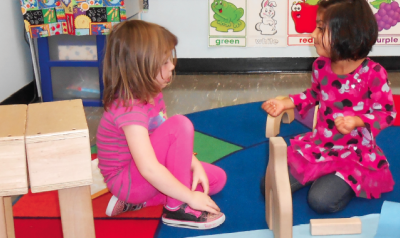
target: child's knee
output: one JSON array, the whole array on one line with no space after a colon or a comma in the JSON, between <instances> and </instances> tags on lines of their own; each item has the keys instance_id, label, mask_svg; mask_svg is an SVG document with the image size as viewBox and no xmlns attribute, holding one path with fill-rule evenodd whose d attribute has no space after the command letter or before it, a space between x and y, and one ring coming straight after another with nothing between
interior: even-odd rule
<instances>
[{"instance_id":1,"label":"child's knee","mask_svg":"<svg viewBox=\"0 0 400 238\"><path fill-rule=\"evenodd\" d=\"M338 212L344 208L340 205L340 201L335 201L332 199L326 196L322 193L317 193L316 191L310 190L308 194L308 203L311 208L316 212L320 214L325 214Z\"/></svg>"},{"instance_id":2,"label":"child's knee","mask_svg":"<svg viewBox=\"0 0 400 238\"><path fill-rule=\"evenodd\" d=\"M226 173L222 168L215 166L216 167L214 173L215 178L216 176L215 186L214 184L213 188L214 186L213 191L209 191L213 194L219 193L224 187L227 181L227 177Z\"/></svg>"},{"instance_id":3,"label":"child's knee","mask_svg":"<svg viewBox=\"0 0 400 238\"><path fill-rule=\"evenodd\" d=\"M227 180L227 176L225 171L221 168L217 167L220 169L219 176L219 183L221 186L221 191L222 189L225 185Z\"/></svg>"},{"instance_id":4,"label":"child's knee","mask_svg":"<svg viewBox=\"0 0 400 238\"><path fill-rule=\"evenodd\" d=\"M175 115L167 119L171 121L169 122L176 124L174 125L179 125L179 128L183 130L183 131L192 132L194 131L194 127L192 123L186 116L180 115Z\"/></svg>"}]
</instances>

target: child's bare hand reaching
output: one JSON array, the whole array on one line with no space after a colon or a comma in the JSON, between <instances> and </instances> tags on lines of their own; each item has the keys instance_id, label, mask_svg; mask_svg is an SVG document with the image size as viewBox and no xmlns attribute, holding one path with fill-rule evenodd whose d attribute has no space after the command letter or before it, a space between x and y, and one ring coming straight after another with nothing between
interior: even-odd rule
<instances>
[{"instance_id":1,"label":"child's bare hand reaching","mask_svg":"<svg viewBox=\"0 0 400 238\"><path fill-rule=\"evenodd\" d=\"M192 197L189 202L186 203L192 208L199 211L206 211L214 214L218 214L220 213L220 209L212 199L206 194L202 192L197 191L193 191L192 193Z\"/></svg>"},{"instance_id":2,"label":"child's bare hand reaching","mask_svg":"<svg viewBox=\"0 0 400 238\"><path fill-rule=\"evenodd\" d=\"M358 117L352 116L347 116L343 117L337 117L334 122L335 122L335 125L340 133L345 134L343 135L348 134L357 127L358 123L358 120L362 120Z\"/></svg>"},{"instance_id":3,"label":"child's bare hand reaching","mask_svg":"<svg viewBox=\"0 0 400 238\"><path fill-rule=\"evenodd\" d=\"M270 99L268 100L261 105L262 109L266 111L270 115L275 117L280 115L285 109L284 103L282 100L276 99Z\"/></svg>"}]
</instances>

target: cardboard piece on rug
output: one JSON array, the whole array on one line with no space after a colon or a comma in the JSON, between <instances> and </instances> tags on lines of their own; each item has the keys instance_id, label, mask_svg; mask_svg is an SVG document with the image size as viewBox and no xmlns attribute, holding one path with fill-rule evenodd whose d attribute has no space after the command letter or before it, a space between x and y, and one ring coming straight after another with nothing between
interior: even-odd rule
<instances>
[{"instance_id":1,"label":"cardboard piece on rug","mask_svg":"<svg viewBox=\"0 0 400 238\"><path fill-rule=\"evenodd\" d=\"M337 219L310 219L310 226L311 234L314 235L336 235L357 234L361 234L362 230L362 224L360 218L339 218Z\"/></svg>"},{"instance_id":2,"label":"cardboard piece on rug","mask_svg":"<svg viewBox=\"0 0 400 238\"><path fill-rule=\"evenodd\" d=\"M382 238L395 237L399 235L400 233L400 203L392 202L388 201L384 201L382 208L377 232L375 236L375 238Z\"/></svg>"},{"instance_id":3,"label":"cardboard piece on rug","mask_svg":"<svg viewBox=\"0 0 400 238\"><path fill-rule=\"evenodd\" d=\"M275 238L292 238L293 213L292 198L287 165L287 145L282 137L271 137L269 141L269 152L270 150L269 159L265 179L265 202L266 220L269 227L273 232Z\"/></svg>"},{"instance_id":4,"label":"cardboard piece on rug","mask_svg":"<svg viewBox=\"0 0 400 238\"><path fill-rule=\"evenodd\" d=\"M280 130L280 126L281 120L283 123L290 124L294 119L294 111L293 109L289 109L282 112L279 116L275 117L268 115L266 125L266 138L274 137L275 136L279 134ZM285 98L287 98L283 96L279 96L275 98L281 100Z\"/></svg>"},{"instance_id":5,"label":"cardboard piece on rug","mask_svg":"<svg viewBox=\"0 0 400 238\"><path fill-rule=\"evenodd\" d=\"M108 192L109 192L105 182L104 183L104 178L101 173L99 168L98 167L99 160L97 159L92 160L92 166L93 184L92 183L90 187L91 187L91 198L93 199L98 197Z\"/></svg>"}]
</instances>

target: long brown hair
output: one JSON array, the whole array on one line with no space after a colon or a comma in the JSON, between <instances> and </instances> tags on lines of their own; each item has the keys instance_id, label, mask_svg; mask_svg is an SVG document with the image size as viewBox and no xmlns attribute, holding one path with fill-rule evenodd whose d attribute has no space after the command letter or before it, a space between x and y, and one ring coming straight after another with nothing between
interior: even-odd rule
<instances>
[{"instance_id":1,"label":"long brown hair","mask_svg":"<svg viewBox=\"0 0 400 238\"><path fill-rule=\"evenodd\" d=\"M176 64L176 53L177 37L163 27L155 24L139 20L131 20L119 24L114 27L108 37L103 66L103 80L104 84L103 99L104 109L107 110L116 99L120 99L117 103L122 103L124 107L132 106L132 102L136 99L143 103L147 103L149 99L156 96L161 90L156 78L167 58L165 57L172 57L174 65Z\"/></svg>"}]
</instances>

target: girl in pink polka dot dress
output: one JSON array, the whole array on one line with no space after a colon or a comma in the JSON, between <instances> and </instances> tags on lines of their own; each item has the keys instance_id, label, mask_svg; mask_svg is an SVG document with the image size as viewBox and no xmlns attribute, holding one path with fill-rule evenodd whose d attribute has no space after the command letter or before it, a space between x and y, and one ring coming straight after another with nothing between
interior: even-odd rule
<instances>
[{"instance_id":1,"label":"girl in pink polka dot dress","mask_svg":"<svg viewBox=\"0 0 400 238\"><path fill-rule=\"evenodd\" d=\"M381 194L393 190L394 183L387 159L382 151L377 145L375 139L379 132L392 124L396 116L396 112L393 105L393 99L387 76L386 70L380 65L367 57L377 39L378 31L377 23L366 0L328 0L320 1L317 19L317 27L312 34L316 50L320 57L314 62L312 67L311 88L301 93L282 100L272 99L265 102L262 106L265 111L274 116L278 116L285 109L296 108L302 116L319 103L318 120L314 131L297 136L291 140L291 144L288 148L288 160L292 192L306 185L312 183L308 196L308 204L319 213L332 213L344 209L352 197L379 198Z\"/></svg>"}]
</instances>

